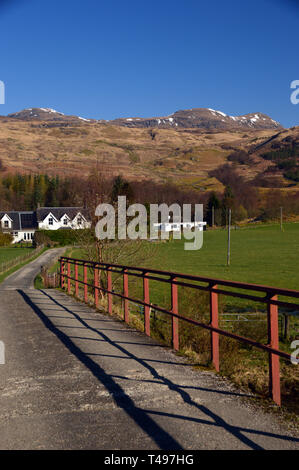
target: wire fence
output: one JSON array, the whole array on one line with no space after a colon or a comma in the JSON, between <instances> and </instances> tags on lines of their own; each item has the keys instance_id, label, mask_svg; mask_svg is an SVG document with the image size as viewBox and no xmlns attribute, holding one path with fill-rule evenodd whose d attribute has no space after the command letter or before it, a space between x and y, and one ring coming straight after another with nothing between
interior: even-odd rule
<instances>
[{"instance_id":1,"label":"wire fence","mask_svg":"<svg viewBox=\"0 0 299 470\"><path fill-rule=\"evenodd\" d=\"M0 263L0 274L2 274L6 272L12 268L26 261L40 253L40 252L43 248L43 246L39 246L38 248L34 249L30 252L7 261Z\"/></svg>"}]
</instances>

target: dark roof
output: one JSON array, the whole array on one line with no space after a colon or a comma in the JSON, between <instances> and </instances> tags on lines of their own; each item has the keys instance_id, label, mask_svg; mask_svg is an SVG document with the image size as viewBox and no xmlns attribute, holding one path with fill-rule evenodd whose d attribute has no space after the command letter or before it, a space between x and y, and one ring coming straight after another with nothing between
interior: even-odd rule
<instances>
[{"instance_id":1,"label":"dark roof","mask_svg":"<svg viewBox=\"0 0 299 470\"><path fill-rule=\"evenodd\" d=\"M80 212L85 218L86 220L90 220L88 210L81 207L41 207L36 210L37 217L37 221L40 222L44 220L50 212L51 213L52 213L54 217L58 220L60 220L66 213L70 219L73 220L76 215Z\"/></svg>"},{"instance_id":2,"label":"dark roof","mask_svg":"<svg viewBox=\"0 0 299 470\"><path fill-rule=\"evenodd\" d=\"M76 215L80 212L84 216L86 220L90 220L89 214L88 210L81 207L43 207L38 209L35 211L0 211L0 221L6 213L12 220L12 227L5 230L14 231L29 229L36 229L38 226L38 222L42 221L46 218L49 213L52 213L55 218L59 220L66 214L72 221Z\"/></svg>"},{"instance_id":3,"label":"dark roof","mask_svg":"<svg viewBox=\"0 0 299 470\"><path fill-rule=\"evenodd\" d=\"M17 230L28 229L33 229L37 227L37 223L36 216L35 212L31 211L6 211L8 212L1 211L0 214L0 220L6 213L12 220L12 226L9 230L13 231Z\"/></svg>"}]
</instances>

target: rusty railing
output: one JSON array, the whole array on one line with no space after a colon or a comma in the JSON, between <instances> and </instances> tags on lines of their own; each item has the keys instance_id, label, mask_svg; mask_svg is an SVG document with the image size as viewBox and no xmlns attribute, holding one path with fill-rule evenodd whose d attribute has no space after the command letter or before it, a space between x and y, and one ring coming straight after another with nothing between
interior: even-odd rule
<instances>
[{"instance_id":1,"label":"rusty railing","mask_svg":"<svg viewBox=\"0 0 299 470\"><path fill-rule=\"evenodd\" d=\"M74 281L75 295L79 297L79 285L83 285L84 301L88 303L88 287L92 287L94 298L94 305L98 306L100 291L108 295L108 313L112 314L113 296L123 299L124 322L129 323L129 301L144 306L144 333L150 337L150 310L153 306L150 302L149 280L152 280L170 284L171 294L171 310L155 305L154 309L159 312L171 316L172 336L172 345L175 350L179 350L179 320L210 331L211 339L211 360L216 370L220 371L219 346L219 335L225 336L250 345L268 353L269 361L269 391L272 398L277 405L281 406L280 373L280 357L288 360L292 359L289 353L279 350L279 335L278 306L299 309L299 303L292 301L299 298L299 291L211 278L137 267L95 262L65 257L60 257L60 287L71 293L72 287ZM219 328L218 301L218 294L264 303L267 307L268 344L260 343L254 340ZM209 293L210 315L210 323L208 324L186 317L179 313L178 304L178 286L198 289ZM143 300L134 298L129 296L129 276L141 278L143 282ZM116 273L122 276L123 284L122 292L114 292L112 288L112 273ZM107 289L99 285L99 274L100 270L105 271L107 275ZM88 269L93 272L93 283L88 283ZM82 279L79 279L79 267L83 268ZM71 275L71 266L74 266L74 275ZM278 296L282 296L284 300L278 300Z\"/></svg>"}]
</instances>

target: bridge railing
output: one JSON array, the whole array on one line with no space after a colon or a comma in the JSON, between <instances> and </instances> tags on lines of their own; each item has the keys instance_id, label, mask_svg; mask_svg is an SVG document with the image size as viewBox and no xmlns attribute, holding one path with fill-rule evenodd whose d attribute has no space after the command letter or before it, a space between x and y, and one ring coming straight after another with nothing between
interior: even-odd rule
<instances>
[{"instance_id":1,"label":"bridge railing","mask_svg":"<svg viewBox=\"0 0 299 470\"><path fill-rule=\"evenodd\" d=\"M286 307L292 309L299 309L299 291L218 279L138 267L96 262L66 257L60 257L60 287L67 290L70 294L72 290L72 283L74 283L75 295L79 297L79 285L83 286L84 294L84 301L88 303L88 287L92 288L94 297L94 304L98 307L99 297L99 292L106 293L108 301L108 313L112 314L113 296L123 299L123 306L124 322L129 323L129 301L144 307L144 330L146 335L150 336L150 310L153 306L150 301L149 280L170 284L171 310L155 304L155 310L171 317L172 335L172 345L175 350L179 350L179 320L209 331L211 339L211 360L216 370L220 371L219 344L219 335L224 336L255 347L268 353L269 369L269 391L272 398L277 405L281 406L280 373L280 357L288 360L292 359L289 353L279 350L279 332L278 307ZM267 308L268 344L264 344L243 336L219 328L218 298L219 294L245 299L265 304ZM185 316L179 313L178 302L178 286L201 290L209 293L210 324L207 324ZM129 296L129 276L142 279L143 285L143 299L139 299ZM112 276L113 272L122 276L122 292L115 292L112 287ZM99 282L99 275L100 271L106 272L107 280L105 288ZM93 282L88 282L88 270L93 273ZM79 278L79 267L81 267L81 275ZM279 301L278 296L284 297ZM71 273L72 266L74 274Z\"/></svg>"}]
</instances>

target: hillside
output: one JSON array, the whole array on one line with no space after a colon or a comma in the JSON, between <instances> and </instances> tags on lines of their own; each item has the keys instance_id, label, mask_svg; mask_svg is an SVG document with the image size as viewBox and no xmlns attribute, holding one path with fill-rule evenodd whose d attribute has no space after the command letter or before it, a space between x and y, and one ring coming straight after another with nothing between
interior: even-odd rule
<instances>
[{"instance_id":1,"label":"hillside","mask_svg":"<svg viewBox=\"0 0 299 470\"><path fill-rule=\"evenodd\" d=\"M234 166L240 174L251 180L261 175L267 178L273 178L269 167L273 166L273 161L265 159L263 154L273 150L273 144L278 149L288 143L298 141L299 127L284 130L281 126L265 129L256 128L206 129L194 127L166 126L161 128L135 127L119 125L114 121L107 122L93 120L89 121L75 116L68 116L46 108L40 110L37 117L34 108L16 114L0 118L0 158L2 162L2 174L10 172L57 174L61 176L72 175L84 176L90 174L96 166L108 174L120 174L129 179L152 179L158 182L172 182L182 187L191 187L201 191L205 190L222 189L222 185L218 178L211 176L211 172L226 163ZM295 182L285 178L283 170L275 165L274 177L279 179L282 187ZM232 154L241 151L246 155L246 159L231 158ZM226 120L233 121L229 116Z\"/></svg>"}]
</instances>

